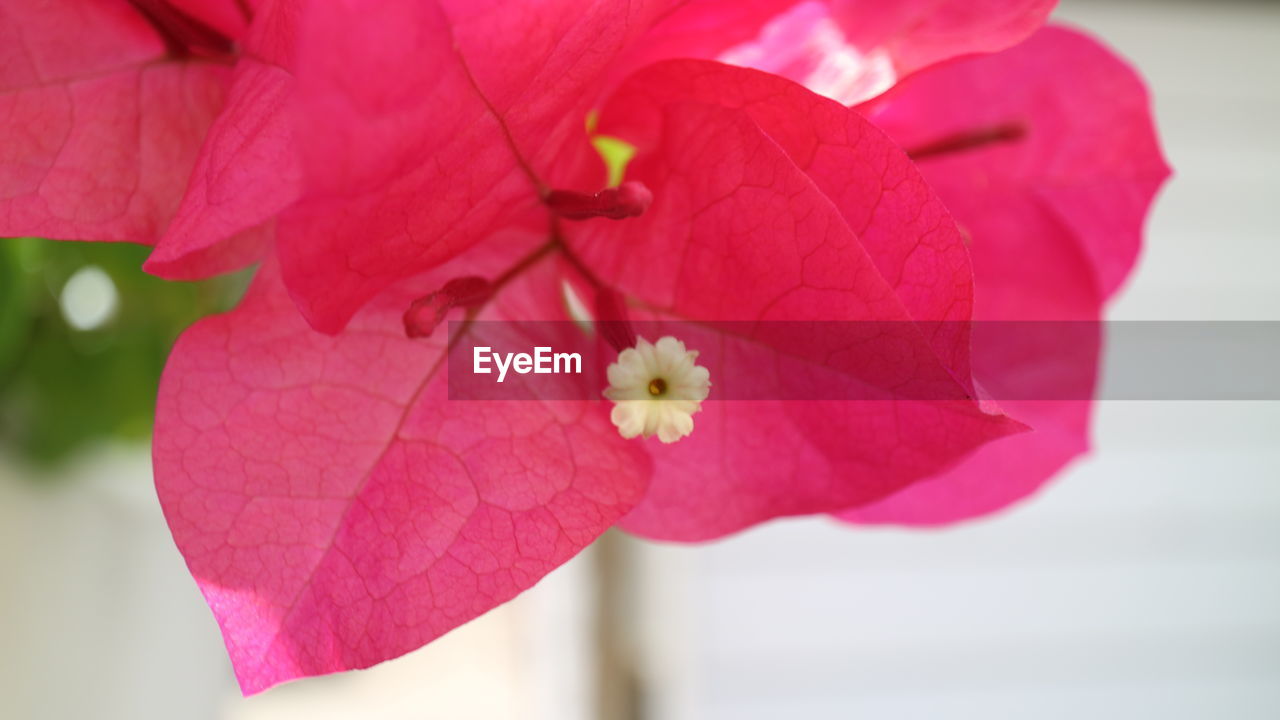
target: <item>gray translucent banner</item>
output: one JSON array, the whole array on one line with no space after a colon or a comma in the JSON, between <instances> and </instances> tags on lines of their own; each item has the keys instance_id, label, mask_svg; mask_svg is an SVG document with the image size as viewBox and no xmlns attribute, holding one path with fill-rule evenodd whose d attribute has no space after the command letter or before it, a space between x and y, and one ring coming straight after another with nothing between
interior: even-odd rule
<instances>
[{"instance_id":1,"label":"gray translucent banner","mask_svg":"<svg viewBox=\"0 0 1280 720\"><path fill-rule=\"evenodd\" d=\"M606 369L633 336L655 341L670 334L700 353L697 362L711 372L711 401L877 401L890 400L955 401L978 397L1000 401L1157 400L1280 400L1280 321L1066 321L968 322L700 322L660 320L586 325L570 322L450 322L448 376L450 400L598 400L607 384Z\"/></svg>"}]
</instances>

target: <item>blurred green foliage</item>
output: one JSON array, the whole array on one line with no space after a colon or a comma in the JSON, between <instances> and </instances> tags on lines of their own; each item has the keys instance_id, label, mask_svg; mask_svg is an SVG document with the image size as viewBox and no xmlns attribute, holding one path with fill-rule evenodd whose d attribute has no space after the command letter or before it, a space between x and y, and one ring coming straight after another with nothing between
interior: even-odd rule
<instances>
[{"instance_id":1,"label":"blurred green foliage","mask_svg":"<svg viewBox=\"0 0 1280 720\"><path fill-rule=\"evenodd\" d=\"M145 439L149 436L158 380L172 343L185 327L204 315L229 309L243 292L248 272L198 283L172 283L143 273L140 268L150 248L120 243L74 243L23 238L0 240L0 448L34 464L51 465L86 444L109 439ZM79 330L68 321L62 298L68 280L79 271L95 266L109 277L118 297L114 311L100 325Z\"/></svg>"}]
</instances>

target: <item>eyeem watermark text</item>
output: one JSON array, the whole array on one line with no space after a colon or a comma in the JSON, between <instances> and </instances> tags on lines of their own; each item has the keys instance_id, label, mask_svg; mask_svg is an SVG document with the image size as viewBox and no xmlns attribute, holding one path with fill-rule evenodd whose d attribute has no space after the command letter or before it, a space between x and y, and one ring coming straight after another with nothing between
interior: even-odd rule
<instances>
[{"instance_id":1,"label":"eyeem watermark text","mask_svg":"<svg viewBox=\"0 0 1280 720\"><path fill-rule=\"evenodd\" d=\"M580 353L555 353L551 347L541 346L535 347L532 355L528 353L494 353L490 346L476 346L473 350L473 373L478 374L492 374L495 368L498 375L497 382L503 382L509 369L519 374L582 374L582 358Z\"/></svg>"}]
</instances>

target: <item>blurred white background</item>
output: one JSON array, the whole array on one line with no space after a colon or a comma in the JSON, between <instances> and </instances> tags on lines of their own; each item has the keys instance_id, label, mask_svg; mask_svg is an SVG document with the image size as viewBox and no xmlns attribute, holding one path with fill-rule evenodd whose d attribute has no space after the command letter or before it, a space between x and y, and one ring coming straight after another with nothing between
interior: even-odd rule
<instances>
[{"instance_id":1,"label":"blurred white background","mask_svg":"<svg viewBox=\"0 0 1280 720\"><path fill-rule=\"evenodd\" d=\"M631 677L622 695L639 699L635 719L880 718L1280 718L1280 403L1106 402L1099 407L1094 454L1015 511L947 531L854 530L819 518L779 522L703 547L658 546L614 537L609 551L622 558L623 621L608 634L617 661L599 662L594 615L598 551L590 551L517 600L416 653L369 671L287 685L247 700L238 696L214 624L172 545L151 489L145 450L109 449L86 456L69 471L77 481L36 486L0 463L0 718L200 718L231 720L311 718L597 718L599 680ZM1159 126L1176 175L1157 202L1142 263L1111 316L1126 319L1280 319L1280 243L1274 228L1280 175L1280 5L1263 3L1066 0L1057 17L1090 29L1135 62L1154 88Z\"/></svg>"}]
</instances>

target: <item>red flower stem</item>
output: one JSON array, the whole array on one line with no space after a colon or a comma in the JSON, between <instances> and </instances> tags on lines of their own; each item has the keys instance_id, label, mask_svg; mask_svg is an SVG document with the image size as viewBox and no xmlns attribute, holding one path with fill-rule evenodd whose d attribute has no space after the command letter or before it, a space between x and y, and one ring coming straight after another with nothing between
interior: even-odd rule
<instances>
[{"instance_id":1,"label":"red flower stem","mask_svg":"<svg viewBox=\"0 0 1280 720\"><path fill-rule=\"evenodd\" d=\"M559 226L558 220L553 217L550 238L521 258L500 274L492 281L490 293L484 301L468 306L464 319L448 342L446 352L453 349L470 327L481 310L491 302L505 286L552 253L558 251L575 271L594 289L603 290L611 288L592 272L564 241Z\"/></svg>"},{"instance_id":2,"label":"red flower stem","mask_svg":"<svg viewBox=\"0 0 1280 720\"><path fill-rule=\"evenodd\" d=\"M599 279L564 241L557 221L553 220L552 229L552 240L559 249L561 254L571 267L594 289L609 289L609 285Z\"/></svg>"},{"instance_id":3,"label":"red flower stem","mask_svg":"<svg viewBox=\"0 0 1280 720\"><path fill-rule=\"evenodd\" d=\"M490 297L494 296L507 284L556 249L560 244L557 238L553 236L551 239L536 248L498 276L492 283Z\"/></svg>"},{"instance_id":4,"label":"red flower stem","mask_svg":"<svg viewBox=\"0 0 1280 720\"><path fill-rule=\"evenodd\" d=\"M550 239L533 250L520 259L493 280L489 297L484 301L468 307L464 319L447 343L446 352L451 351L467 332L481 310L498 295L502 288L552 253L558 251L582 278L595 289L606 289L610 287L599 279L582 261L563 240L557 220L553 219Z\"/></svg>"},{"instance_id":5,"label":"red flower stem","mask_svg":"<svg viewBox=\"0 0 1280 720\"><path fill-rule=\"evenodd\" d=\"M1022 139L1027 133L1025 126L1019 123L1008 123L1001 125L965 131L950 135L914 148L907 149L907 155L916 161L924 159L978 149L991 145L1012 142Z\"/></svg>"},{"instance_id":6,"label":"red flower stem","mask_svg":"<svg viewBox=\"0 0 1280 720\"><path fill-rule=\"evenodd\" d=\"M521 152L504 118L492 104L477 82L464 56L455 43L453 49L465 76L477 96L482 102L491 116L495 119L503 135L506 144L523 172L533 185L539 198L544 198L549 192L549 188L541 179Z\"/></svg>"},{"instance_id":7,"label":"red flower stem","mask_svg":"<svg viewBox=\"0 0 1280 720\"><path fill-rule=\"evenodd\" d=\"M630 181L615 188L607 188L593 194L567 190L552 190L544 196L543 201L554 215L569 220L582 220L601 217L618 220L639 216L643 214L652 202L652 194L642 183Z\"/></svg>"},{"instance_id":8,"label":"red flower stem","mask_svg":"<svg viewBox=\"0 0 1280 720\"><path fill-rule=\"evenodd\" d=\"M502 288L557 249L563 247L556 234L551 239L534 249L494 279L489 296L485 301L467 307L464 319L448 342L446 352L451 351L466 333L482 309L498 295Z\"/></svg>"}]
</instances>

